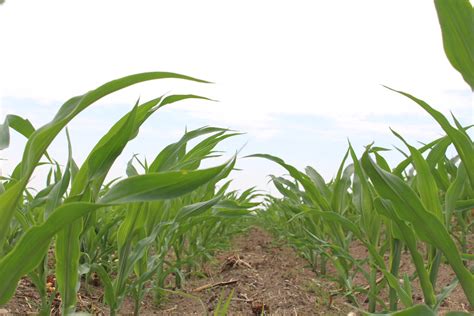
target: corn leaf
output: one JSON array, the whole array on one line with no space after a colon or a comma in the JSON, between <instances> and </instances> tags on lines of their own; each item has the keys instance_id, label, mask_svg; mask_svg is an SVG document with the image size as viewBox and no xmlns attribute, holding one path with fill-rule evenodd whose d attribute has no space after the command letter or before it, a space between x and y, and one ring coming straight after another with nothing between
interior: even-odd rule
<instances>
[{"instance_id":1,"label":"corn leaf","mask_svg":"<svg viewBox=\"0 0 474 316\"><path fill-rule=\"evenodd\" d=\"M454 68L460 72L466 82L474 91L474 33L473 29L474 13L474 9L469 0L434 0L442 33L444 50L448 59Z\"/></svg>"},{"instance_id":2,"label":"corn leaf","mask_svg":"<svg viewBox=\"0 0 474 316\"><path fill-rule=\"evenodd\" d=\"M150 172L154 172L170 170L174 170L176 165L178 161L184 157L184 152L187 143L197 137L207 134L217 132L223 132L228 130L220 128L212 127L203 127L198 129L188 132L177 142L169 145L162 150L157 156L151 164L149 168ZM180 157L181 154L183 157Z\"/></svg>"},{"instance_id":3,"label":"corn leaf","mask_svg":"<svg viewBox=\"0 0 474 316\"><path fill-rule=\"evenodd\" d=\"M383 316L381 315L388 316L435 316L438 314L437 313L427 306L423 304L419 305L417 305L407 308L403 310L390 313L378 314L364 313L364 315L371 316Z\"/></svg>"},{"instance_id":4,"label":"corn leaf","mask_svg":"<svg viewBox=\"0 0 474 316\"><path fill-rule=\"evenodd\" d=\"M153 173L137 176L133 176L123 180L114 185L98 202L101 203L125 203L143 201L147 201L159 199L166 199L176 197L192 191L198 187L219 176L221 173L230 171L233 167L235 163L235 157L227 163L217 167L193 171L173 171Z\"/></svg>"},{"instance_id":5,"label":"corn leaf","mask_svg":"<svg viewBox=\"0 0 474 316\"><path fill-rule=\"evenodd\" d=\"M394 135L398 138L406 145L410 152L413 160L413 163L417 172L416 178L417 188L420 195L421 200L426 209L435 215L440 221L444 220L441 207L441 203L439 197L439 190L437 186L436 182L430 170L428 163L424 159L420 152L415 148L407 143L401 135L397 133L393 130L391 130Z\"/></svg>"},{"instance_id":6,"label":"corn leaf","mask_svg":"<svg viewBox=\"0 0 474 316\"><path fill-rule=\"evenodd\" d=\"M442 222L433 214L427 211L414 191L398 177L380 168L369 156L367 150L362 157L362 164L365 171L371 180L378 194L383 198L391 201L396 212L399 218L412 224L418 236L425 241L431 244L442 251L458 277L470 303L474 304L474 277L464 265L459 252L455 244Z\"/></svg>"},{"instance_id":7,"label":"corn leaf","mask_svg":"<svg viewBox=\"0 0 474 316\"><path fill-rule=\"evenodd\" d=\"M388 89L398 93L407 97L414 101L419 105L434 118L446 133L451 140L455 147L458 154L465 165L471 185L474 186L474 149L472 140L468 137L466 132L463 129L459 130L453 127L446 118L438 111L434 109L425 102L407 93L400 91L395 90L387 87Z\"/></svg>"},{"instance_id":8,"label":"corn leaf","mask_svg":"<svg viewBox=\"0 0 474 316\"><path fill-rule=\"evenodd\" d=\"M315 204L320 206L323 210L328 211L330 210L330 204L328 200L324 197L311 180L307 175L301 172L294 167L286 163L280 158L267 154L254 154L245 157L254 157L267 159L274 162L278 164L287 170L293 178L300 182Z\"/></svg>"}]
</instances>

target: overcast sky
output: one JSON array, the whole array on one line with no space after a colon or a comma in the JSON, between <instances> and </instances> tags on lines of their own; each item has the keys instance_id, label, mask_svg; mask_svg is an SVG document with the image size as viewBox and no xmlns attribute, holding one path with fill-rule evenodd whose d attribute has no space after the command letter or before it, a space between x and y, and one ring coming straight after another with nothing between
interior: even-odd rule
<instances>
[{"instance_id":1,"label":"overcast sky","mask_svg":"<svg viewBox=\"0 0 474 316\"><path fill-rule=\"evenodd\" d=\"M385 146L398 143L388 130L389 125L412 141L426 141L441 134L440 128L415 104L384 88L382 84L411 93L446 113L452 112L465 124L473 123L473 106L471 92L458 73L452 69L444 54L438 22L432 1L394 0L344 1L106 1L35 1L7 0L0 8L0 120L7 113L19 114L29 119L38 127L52 119L59 106L71 96L81 94L110 80L134 73L148 71L172 71L215 82L209 85L170 80L161 80L138 85L104 99L78 116L70 126L75 160L81 162L100 136L140 98L145 100L167 93L194 93L217 99L219 103L190 101L174 105L156 114L142 129L142 133L125 151L112 171L113 175L123 175L126 162L135 152L152 159L163 146L179 138L184 129L210 125L232 128L247 133L221 147L228 152L227 157L244 146L241 155L262 152L277 155L301 168L311 164L329 180L334 174L347 147L347 137L360 151L370 142ZM237 165L244 170L233 174L237 189L255 185L267 190L268 174L284 172L269 162L246 158ZM8 174L21 157L24 140L14 135L11 148L1 152L3 174ZM64 136L60 136L49 151L63 163L66 150Z\"/></svg>"}]
</instances>

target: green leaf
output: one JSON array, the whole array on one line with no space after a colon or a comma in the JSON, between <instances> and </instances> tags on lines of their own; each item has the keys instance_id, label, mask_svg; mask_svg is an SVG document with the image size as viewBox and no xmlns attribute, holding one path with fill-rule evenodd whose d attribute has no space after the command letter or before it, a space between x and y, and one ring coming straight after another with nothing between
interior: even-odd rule
<instances>
[{"instance_id":1,"label":"green leaf","mask_svg":"<svg viewBox=\"0 0 474 316\"><path fill-rule=\"evenodd\" d=\"M251 158L254 157L267 159L274 162L278 164L287 170L293 178L300 182L315 204L320 206L323 210L328 211L330 210L330 205L328 201L317 188L309 176L301 172L294 167L286 163L280 158L267 154L254 154L245 157Z\"/></svg>"},{"instance_id":2,"label":"green leaf","mask_svg":"<svg viewBox=\"0 0 474 316\"><path fill-rule=\"evenodd\" d=\"M351 144L349 142L349 150L354 166L354 179L352 188L353 194L353 202L356 209L361 216L361 222L366 233L371 240L375 240L379 237L379 233L381 228L380 221L380 216L374 211L373 204L373 199L368 178L363 169L355 153Z\"/></svg>"},{"instance_id":3,"label":"green leaf","mask_svg":"<svg viewBox=\"0 0 474 316\"><path fill-rule=\"evenodd\" d=\"M129 161L127 164L126 171L127 176L134 176L139 175L138 171L137 170L133 164L133 160L135 159L136 155L133 155L133 156Z\"/></svg>"},{"instance_id":4,"label":"green leaf","mask_svg":"<svg viewBox=\"0 0 474 316\"><path fill-rule=\"evenodd\" d=\"M413 164L417 172L416 179L417 189L420 195L421 200L426 209L435 215L440 221L444 220L442 213L441 207L441 203L439 197L439 190L435 180L431 172L428 163L424 159L420 152L415 148L407 143L404 138L393 130L391 130L394 135L398 138L406 145L410 152L413 160Z\"/></svg>"},{"instance_id":5,"label":"green leaf","mask_svg":"<svg viewBox=\"0 0 474 316\"><path fill-rule=\"evenodd\" d=\"M442 33L444 50L450 62L454 68L460 72L464 79L474 91L474 33L473 29L474 19L474 9L469 0L434 0Z\"/></svg>"},{"instance_id":6,"label":"green leaf","mask_svg":"<svg viewBox=\"0 0 474 316\"><path fill-rule=\"evenodd\" d=\"M130 177L119 182L110 189L99 201L99 203L125 203L141 201L147 201L159 199L167 199L176 197L192 191L198 187L212 180L217 177L222 173L229 172L233 167L235 163L235 157L228 162L220 166L206 169L191 171L181 170L183 171L173 171L154 173Z\"/></svg>"},{"instance_id":7,"label":"green leaf","mask_svg":"<svg viewBox=\"0 0 474 316\"><path fill-rule=\"evenodd\" d=\"M349 154L349 149L345 154L343 159L340 165L336 176L333 183L333 193L331 197L331 206L332 210L341 213L345 210L346 205L348 202L348 195L347 191L351 184L351 180L350 177L352 176L354 169L353 165L350 165L345 168L344 167L345 162Z\"/></svg>"},{"instance_id":8,"label":"green leaf","mask_svg":"<svg viewBox=\"0 0 474 316\"><path fill-rule=\"evenodd\" d=\"M120 155L126 145L138 129L145 119L138 118L138 104L136 104L132 110L125 116L126 120L121 120L117 124L112 127L111 132L106 134L90 153L84 164L88 164L88 180L91 181L95 179L105 177L118 156ZM151 104L160 102L159 100L155 100ZM78 171L81 173L82 168Z\"/></svg>"},{"instance_id":9,"label":"green leaf","mask_svg":"<svg viewBox=\"0 0 474 316\"><path fill-rule=\"evenodd\" d=\"M181 208L178 212L176 216L175 221L181 221L185 220L190 217L195 216L197 216L203 213L218 203L222 198L222 196L216 196L216 197L210 200L187 205Z\"/></svg>"},{"instance_id":10,"label":"green leaf","mask_svg":"<svg viewBox=\"0 0 474 316\"><path fill-rule=\"evenodd\" d=\"M451 216L453 212L458 206L459 200L465 185L467 183L467 174L464 165L461 163L458 168L456 177L451 183L447 190L445 195L444 210L446 219L445 220L447 226L450 227L451 223ZM471 204L467 207L474 208L474 203Z\"/></svg>"},{"instance_id":11,"label":"green leaf","mask_svg":"<svg viewBox=\"0 0 474 316\"><path fill-rule=\"evenodd\" d=\"M330 191L324 179L315 169L310 166L305 167L305 171L308 176L327 200L330 196Z\"/></svg>"},{"instance_id":12,"label":"green leaf","mask_svg":"<svg viewBox=\"0 0 474 316\"><path fill-rule=\"evenodd\" d=\"M457 129L452 126L449 122L445 116L444 116L438 111L434 109L425 102L405 92L399 91L386 87L388 89L398 93L407 97L415 102L419 105L434 118L446 133L451 140L455 147L457 152L464 164L468 172L468 176L472 187L474 184L474 149L472 140L468 136L466 132L462 129Z\"/></svg>"},{"instance_id":13,"label":"green leaf","mask_svg":"<svg viewBox=\"0 0 474 316\"><path fill-rule=\"evenodd\" d=\"M10 127L25 137L28 138L34 133L35 129L30 121L19 116L11 114L10 113L7 117L8 123Z\"/></svg>"},{"instance_id":14,"label":"green leaf","mask_svg":"<svg viewBox=\"0 0 474 316\"><path fill-rule=\"evenodd\" d=\"M104 294L105 302L109 305L112 310L112 308L116 309L117 303L115 299L114 290L111 279L110 278L106 271L102 266L97 264L93 264L91 267L92 271L95 271L99 276L101 280L104 287Z\"/></svg>"},{"instance_id":15,"label":"green leaf","mask_svg":"<svg viewBox=\"0 0 474 316\"><path fill-rule=\"evenodd\" d=\"M9 130L8 121L6 118L4 124L0 124L0 150L2 150L8 148L10 143L10 137Z\"/></svg>"},{"instance_id":16,"label":"green leaf","mask_svg":"<svg viewBox=\"0 0 474 316\"><path fill-rule=\"evenodd\" d=\"M186 169L193 170L198 168L203 160L209 158L219 156L213 149L222 141L226 139L234 136L241 135L241 133L235 133L225 134L225 131L210 136L197 144L183 156L173 168L177 170L182 169Z\"/></svg>"},{"instance_id":17,"label":"green leaf","mask_svg":"<svg viewBox=\"0 0 474 316\"><path fill-rule=\"evenodd\" d=\"M460 311L452 311L445 314L447 316L472 316L472 313Z\"/></svg>"},{"instance_id":18,"label":"green leaf","mask_svg":"<svg viewBox=\"0 0 474 316\"><path fill-rule=\"evenodd\" d=\"M400 311L397 311L392 313L380 314L376 314L364 313L365 315L376 316L383 316L381 315L388 316L436 316L436 313L426 305L416 305Z\"/></svg>"},{"instance_id":19,"label":"green leaf","mask_svg":"<svg viewBox=\"0 0 474 316\"><path fill-rule=\"evenodd\" d=\"M56 240L55 254L56 256L56 266L55 271L57 279L57 286L61 295L62 301L62 308L65 314L71 313L75 311L76 293L79 287L79 277L77 272L79 268L80 248L79 236L82 229L82 222L77 220L74 224L70 225L58 232ZM60 205L60 201L68 187L71 174L72 162L72 148L68 132L66 131L68 146L68 160L63 177L57 182L48 196L49 198L46 203L46 208L45 212L49 214ZM73 242L69 242L72 238Z\"/></svg>"},{"instance_id":20,"label":"green leaf","mask_svg":"<svg viewBox=\"0 0 474 316\"><path fill-rule=\"evenodd\" d=\"M183 137L177 142L169 145L162 150L157 156L151 164L149 168L150 172L154 172L172 170L175 168L175 164L180 160L180 156L185 150L187 143L197 137L207 134L217 132L223 132L228 130L220 128L212 127L203 127L198 129L185 133Z\"/></svg>"},{"instance_id":21,"label":"green leaf","mask_svg":"<svg viewBox=\"0 0 474 316\"><path fill-rule=\"evenodd\" d=\"M31 137L30 136L35 130L33 126L30 121L19 116L11 114L6 116L4 124L0 124L0 150L7 148L9 146L10 138L9 127L21 134L27 138Z\"/></svg>"}]
</instances>

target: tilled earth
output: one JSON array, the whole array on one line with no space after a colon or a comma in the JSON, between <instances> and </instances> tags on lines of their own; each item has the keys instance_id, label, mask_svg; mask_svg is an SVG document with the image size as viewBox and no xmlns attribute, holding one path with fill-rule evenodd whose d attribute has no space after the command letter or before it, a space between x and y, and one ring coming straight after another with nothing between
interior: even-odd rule
<instances>
[{"instance_id":1,"label":"tilled earth","mask_svg":"<svg viewBox=\"0 0 474 316\"><path fill-rule=\"evenodd\" d=\"M233 251L223 252L217 255L218 265L208 265L205 270L209 274L209 278L189 280L185 286L189 293L197 297L195 300L172 294L160 313L162 315L177 314L175 315L192 314L200 315L208 313L212 313L220 297L226 298L233 289L232 299L229 310L231 315L261 315L263 310L265 314L280 315L345 315L352 310L341 299L332 299L328 293L336 288L328 281L316 281L314 272L306 268L307 263L290 248L274 244L270 235L262 230L254 228L245 235L237 237L234 241Z\"/></svg>"},{"instance_id":2,"label":"tilled earth","mask_svg":"<svg viewBox=\"0 0 474 316\"><path fill-rule=\"evenodd\" d=\"M252 228L245 234L235 238L232 245L232 250L218 253L213 261L204 266L199 276L188 278L181 292L170 291L158 307L150 293L141 304L141 315L212 315L219 302L231 296L229 315L347 315L352 312L357 313L341 295L330 295L337 292L337 286L329 280L319 278L307 266L307 262L296 254L294 250L277 242L266 232L258 228ZM28 279L24 278L20 283L14 298L3 309L13 314L37 314L40 300L36 290ZM108 309L103 302L103 290L99 287L90 286L91 290L88 295L81 289L78 299L78 310L100 315L108 315ZM442 305L441 313L451 310L466 310L468 303L459 285ZM449 282L454 275L448 266L442 265L440 271L440 284ZM351 248L351 251L358 259L367 255L364 247L355 243ZM400 270L412 273L411 261L408 254L404 254ZM133 302L127 298L121 311L121 315L131 315L133 311ZM421 292L415 283L414 288L414 301L421 303ZM362 284L364 280L356 278L353 282ZM54 308L52 314L58 315L58 309ZM359 297L360 301L364 303L364 297ZM360 307L365 310L368 305ZM380 294L386 297L386 292ZM328 267L330 272L333 267Z\"/></svg>"}]
</instances>

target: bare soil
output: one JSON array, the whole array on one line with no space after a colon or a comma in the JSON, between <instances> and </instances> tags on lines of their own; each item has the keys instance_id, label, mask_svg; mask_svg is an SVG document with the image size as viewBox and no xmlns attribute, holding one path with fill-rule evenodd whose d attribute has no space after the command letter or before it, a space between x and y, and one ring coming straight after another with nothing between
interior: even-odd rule
<instances>
[{"instance_id":1,"label":"bare soil","mask_svg":"<svg viewBox=\"0 0 474 316\"><path fill-rule=\"evenodd\" d=\"M346 315L351 312L358 312L340 295L330 295L337 291L337 285L325 278L318 278L303 259L292 249L277 242L266 232L258 228L252 228L245 234L235 237L231 250L218 253L213 261L202 267L201 273L189 277L180 291L168 291L164 300L158 306L151 290L142 303L140 311L142 315L212 315L219 301L223 301L231 295L229 315L261 315L263 309L264 315ZM14 297L4 308L11 314L36 314L40 305L40 299L35 288L28 279L24 278L20 282ZM98 315L108 315L108 309L103 302L103 290L99 287L90 286L91 290L88 295L82 288L78 298L78 310ZM452 310L467 311L468 303L459 285L443 303L441 312ZM444 286L451 281L454 275L449 266L442 265L439 274L439 284ZM367 255L365 247L356 243L352 247L351 251L355 256L362 258ZM408 254L403 254L401 272L413 273ZM133 300L125 300L121 315L131 315L133 311ZM416 302L421 303L423 297L415 280L413 296ZM359 295L358 300L363 303L362 309L367 309L367 300ZM355 283L363 284L363 278L356 278ZM382 293L382 299L387 300L387 293ZM56 308L51 314L58 314Z\"/></svg>"},{"instance_id":2,"label":"bare soil","mask_svg":"<svg viewBox=\"0 0 474 316\"><path fill-rule=\"evenodd\" d=\"M265 314L280 315L345 315L352 310L342 299L334 299L329 296L329 292L336 289L331 282L315 279L315 274L307 266L306 261L299 257L293 249L274 243L272 237L261 229L253 228L245 235L240 236L235 239L233 245L233 250L220 253L216 257L218 264L210 264L205 267L210 277L204 279L190 279L185 286L189 294L195 295L196 299L191 299L176 295L171 295L159 315L176 315L191 314L202 315L206 313L212 313L220 297L226 298L234 290L229 310L231 315L260 315L263 307ZM237 281L229 285L212 287L201 291L202 287L231 281Z\"/></svg>"}]
</instances>

